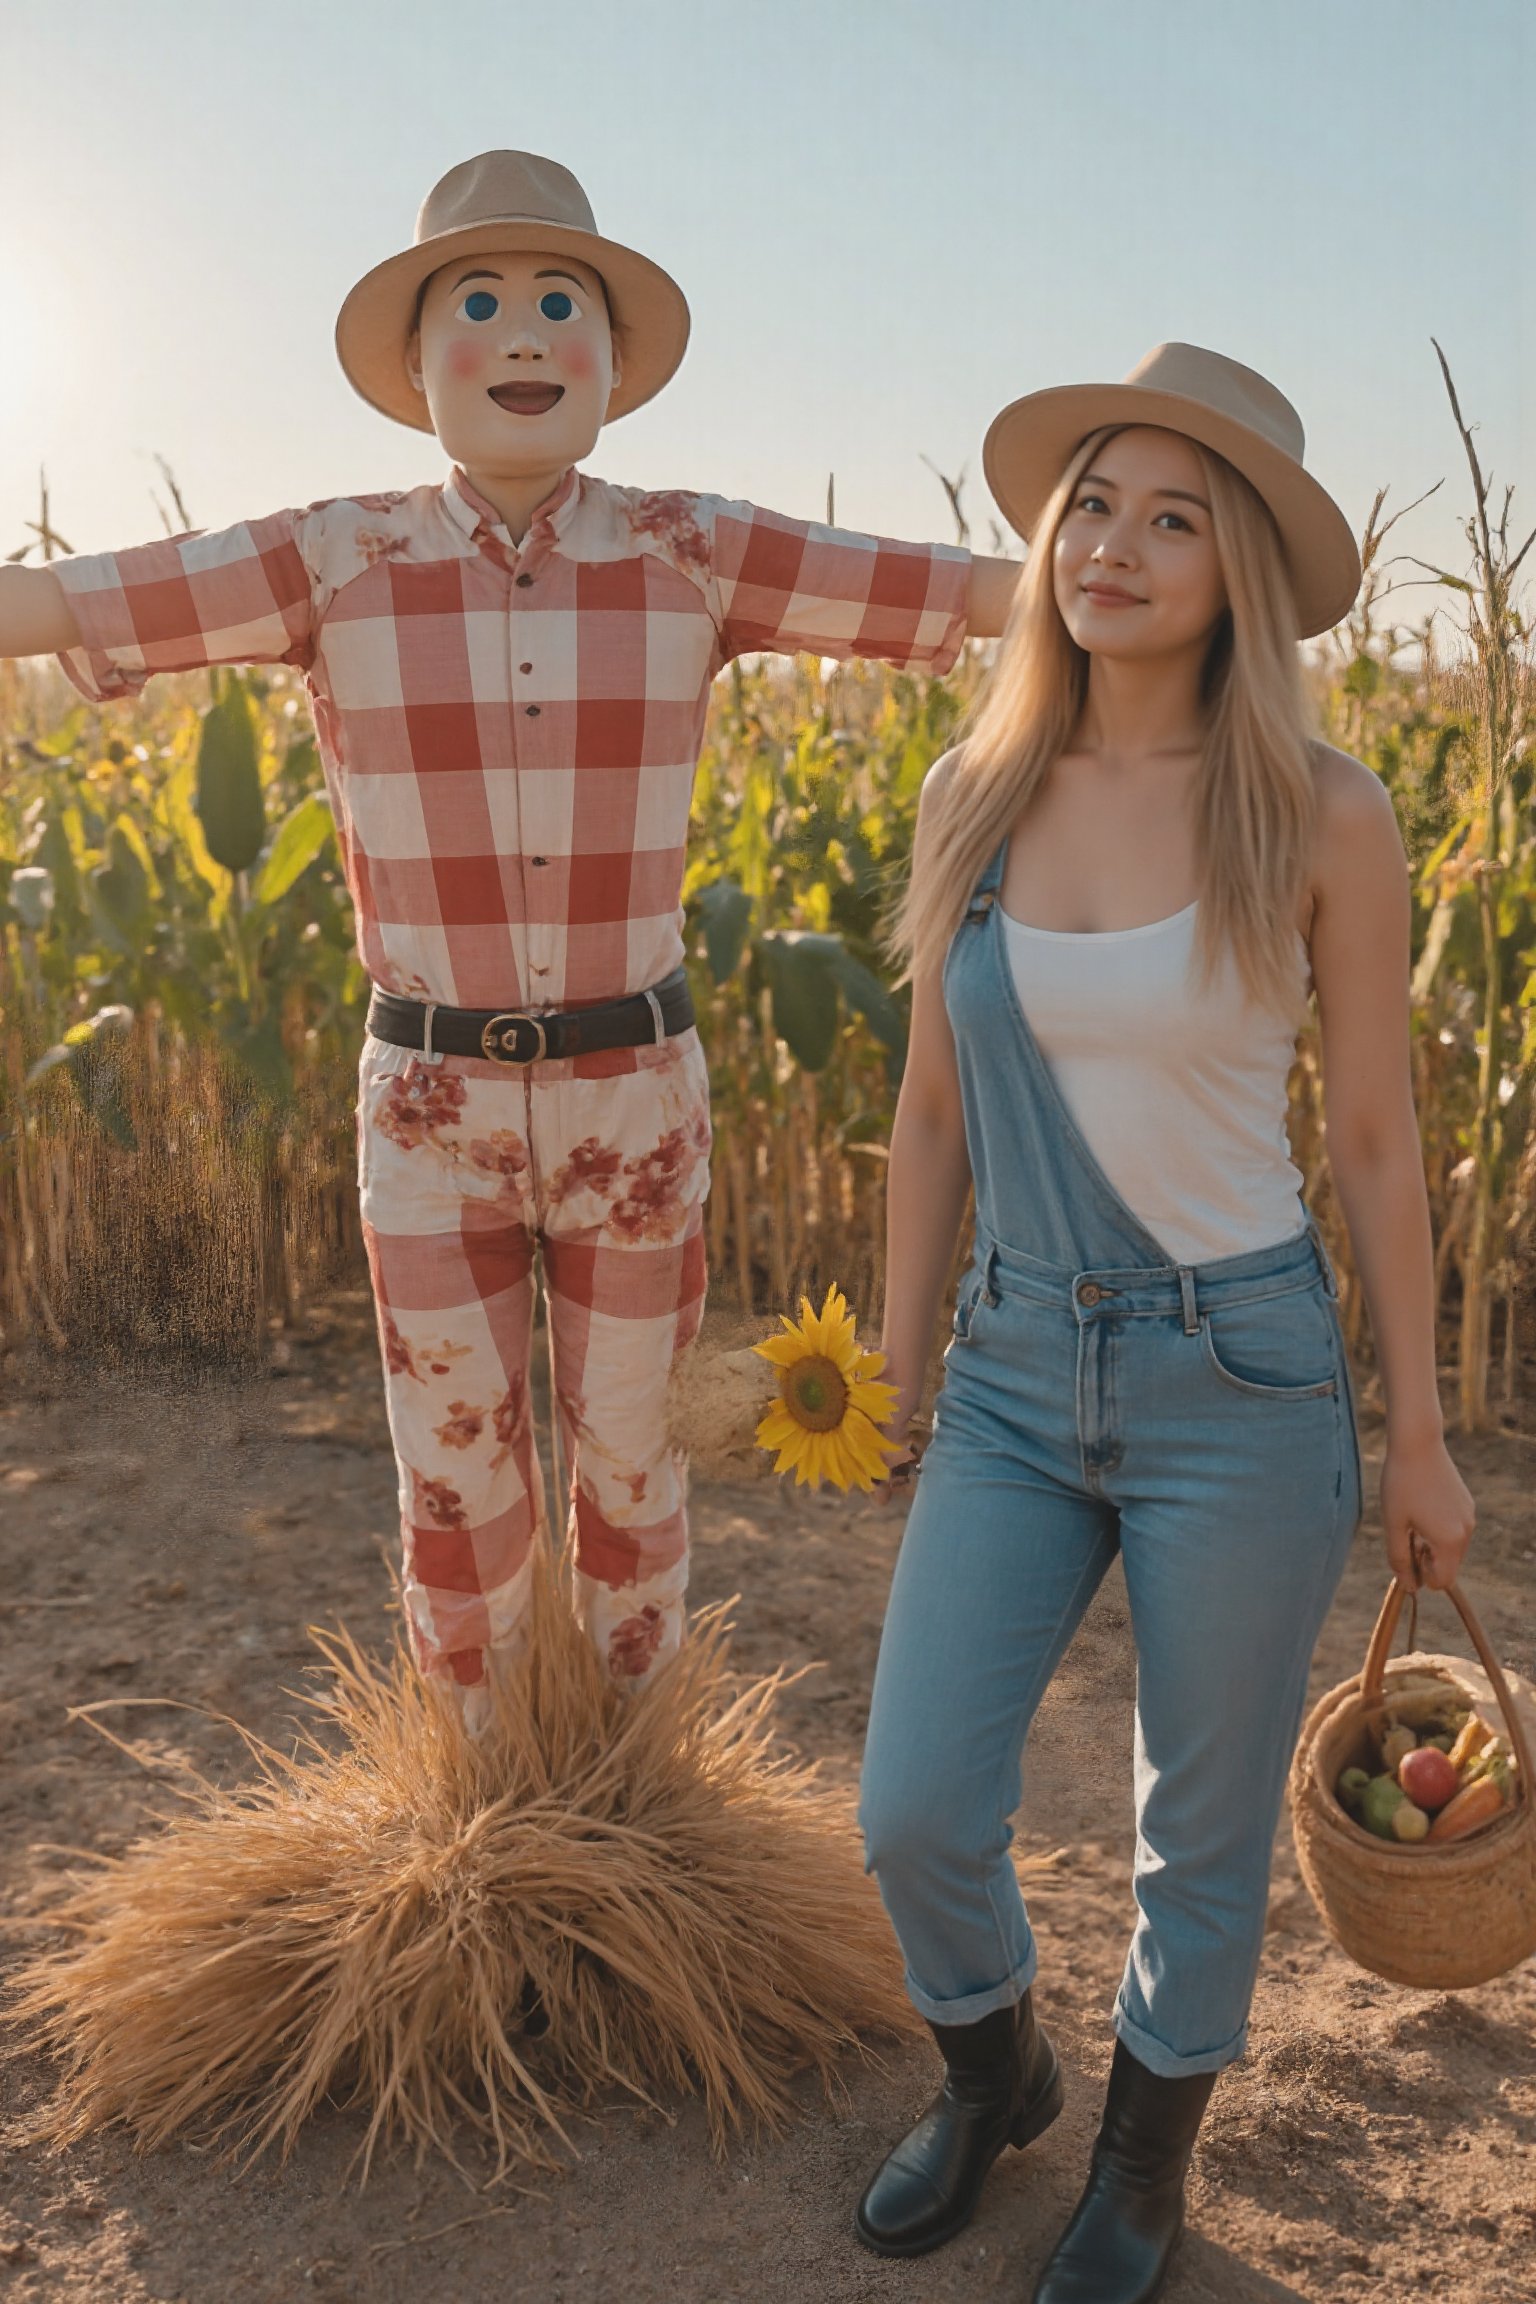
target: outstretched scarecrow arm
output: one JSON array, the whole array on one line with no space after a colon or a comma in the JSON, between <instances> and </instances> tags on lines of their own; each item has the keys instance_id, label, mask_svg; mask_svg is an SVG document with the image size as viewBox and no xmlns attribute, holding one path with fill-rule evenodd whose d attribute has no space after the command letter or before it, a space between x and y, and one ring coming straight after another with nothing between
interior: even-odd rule
<instances>
[{"instance_id":1,"label":"outstretched scarecrow arm","mask_svg":"<svg viewBox=\"0 0 1536 2304\"><path fill-rule=\"evenodd\" d=\"M1020 569L1012 560L974 556L963 547L904 542L787 518L746 503L704 496L692 500L725 654L801 650L835 658L868 657L942 674L953 665L965 636L997 637L1005 627Z\"/></svg>"},{"instance_id":2,"label":"outstretched scarecrow arm","mask_svg":"<svg viewBox=\"0 0 1536 2304\"><path fill-rule=\"evenodd\" d=\"M64 589L52 568L30 569L19 565L0 567L0 659L59 653L78 646L81 635Z\"/></svg>"},{"instance_id":3,"label":"outstretched scarecrow arm","mask_svg":"<svg viewBox=\"0 0 1536 2304\"><path fill-rule=\"evenodd\" d=\"M71 681L92 701L113 701L137 694L153 674L225 665L286 662L304 667L310 660L314 621L313 584L295 534L301 515L285 512L220 531L177 536L114 553L80 556L57 563L53 569L73 629L71 637L55 643Z\"/></svg>"},{"instance_id":4,"label":"outstretched scarecrow arm","mask_svg":"<svg viewBox=\"0 0 1536 2304\"><path fill-rule=\"evenodd\" d=\"M724 659L761 651L808 652L836 659L871 658L942 674L954 664L968 631L973 556L961 547L898 541L792 519L743 502L706 496L679 500L679 515L693 531Z\"/></svg>"}]
</instances>

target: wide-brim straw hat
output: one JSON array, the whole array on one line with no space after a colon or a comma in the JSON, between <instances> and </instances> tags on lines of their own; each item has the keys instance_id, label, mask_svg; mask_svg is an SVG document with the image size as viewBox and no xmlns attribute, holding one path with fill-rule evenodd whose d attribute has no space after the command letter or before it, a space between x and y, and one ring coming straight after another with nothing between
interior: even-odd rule
<instances>
[{"instance_id":1,"label":"wide-brim straw hat","mask_svg":"<svg viewBox=\"0 0 1536 2304\"><path fill-rule=\"evenodd\" d=\"M1357 597L1362 571L1358 548L1347 518L1327 491L1303 468L1305 433L1296 409L1265 377L1228 357L1197 346L1174 342L1157 346L1119 383L1068 385L1031 393L1007 405L988 427L983 466L993 496L1009 522L1027 540L1076 449L1092 434L1110 426L1154 426L1177 432L1221 454L1253 485L1275 519L1290 570L1302 636L1313 637L1339 624Z\"/></svg>"},{"instance_id":2,"label":"wide-brim straw hat","mask_svg":"<svg viewBox=\"0 0 1536 2304\"><path fill-rule=\"evenodd\" d=\"M344 300L336 325L336 347L342 367L360 396L397 421L428 432L433 428L425 396L410 381L405 358L422 288L433 272L462 256L501 251L573 256L601 276L622 356L622 377L608 405L605 422L630 412L659 392L681 363L690 330L689 308L680 286L655 262L598 233L588 197L576 177L559 163L527 152L501 150L484 153L451 169L430 191L419 212L412 246L368 271Z\"/></svg>"}]
</instances>

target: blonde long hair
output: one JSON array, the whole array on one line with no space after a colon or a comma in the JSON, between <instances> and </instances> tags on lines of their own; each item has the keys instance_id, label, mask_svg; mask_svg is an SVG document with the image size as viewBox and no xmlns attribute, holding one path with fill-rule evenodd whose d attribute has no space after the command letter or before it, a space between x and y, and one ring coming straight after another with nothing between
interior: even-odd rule
<instances>
[{"instance_id":1,"label":"blonde long hair","mask_svg":"<svg viewBox=\"0 0 1536 2304\"><path fill-rule=\"evenodd\" d=\"M1273 518L1252 485L1220 455L1193 442L1203 469L1228 601L1204 665L1205 739L1194 792L1199 897L1197 957L1205 977L1230 950L1250 997L1288 1012L1296 997L1295 915L1309 862L1316 800L1293 593ZM1089 656L1072 641L1055 603L1052 566L1055 538L1082 474L1118 426L1094 434L1075 454L1041 517L997 657L962 740L940 807L925 824L922 860L893 915L889 947L913 975L937 970L983 866L1036 795L1076 732L1087 698Z\"/></svg>"}]
</instances>

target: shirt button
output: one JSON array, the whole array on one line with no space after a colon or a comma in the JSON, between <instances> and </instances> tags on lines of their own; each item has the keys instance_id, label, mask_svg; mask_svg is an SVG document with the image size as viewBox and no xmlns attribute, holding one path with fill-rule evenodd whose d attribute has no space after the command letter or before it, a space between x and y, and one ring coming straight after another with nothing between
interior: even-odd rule
<instances>
[{"instance_id":1,"label":"shirt button","mask_svg":"<svg viewBox=\"0 0 1536 2304\"><path fill-rule=\"evenodd\" d=\"M1087 1308L1092 1308L1098 1304L1101 1299L1102 1291L1096 1284L1089 1282L1079 1287L1078 1296L1079 1303Z\"/></svg>"},{"instance_id":2,"label":"shirt button","mask_svg":"<svg viewBox=\"0 0 1536 2304\"><path fill-rule=\"evenodd\" d=\"M528 588L532 586L535 580L531 574L521 573L515 579L517 586L521 588Z\"/></svg>"},{"instance_id":3,"label":"shirt button","mask_svg":"<svg viewBox=\"0 0 1536 2304\"><path fill-rule=\"evenodd\" d=\"M522 662L519 667L520 674L526 675L531 674L533 670L533 666L531 662Z\"/></svg>"},{"instance_id":4,"label":"shirt button","mask_svg":"<svg viewBox=\"0 0 1536 2304\"><path fill-rule=\"evenodd\" d=\"M540 707L536 704L530 704L525 709L526 716L533 717L540 716Z\"/></svg>"},{"instance_id":5,"label":"shirt button","mask_svg":"<svg viewBox=\"0 0 1536 2304\"><path fill-rule=\"evenodd\" d=\"M547 858L540 856L534 856L531 860L532 864L537 867L542 867L547 865Z\"/></svg>"}]
</instances>

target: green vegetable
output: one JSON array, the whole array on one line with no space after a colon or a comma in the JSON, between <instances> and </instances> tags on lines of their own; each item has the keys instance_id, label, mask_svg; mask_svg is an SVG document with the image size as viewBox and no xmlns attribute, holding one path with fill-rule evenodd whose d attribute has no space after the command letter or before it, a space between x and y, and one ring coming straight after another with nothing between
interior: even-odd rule
<instances>
[{"instance_id":1,"label":"green vegetable","mask_svg":"<svg viewBox=\"0 0 1536 2304\"><path fill-rule=\"evenodd\" d=\"M1365 1791L1371 1781L1367 1771L1359 1767L1345 1768L1338 1780L1337 1791L1341 1803L1352 1813L1357 1814Z\"/></svg>"},{"instance_id":2,"label":"green vegetable","mask_svg":"<svg viewBox=\"0 0 1536 2304\"><path fill-rule=\"evenodd\" d=\"M1366 1829L1379 1837L1390 1839L1395 1837L1392 1820L1397 1809L1404 1804L1406 1796L1393 1775L1383 1774L1369 1780L1361 1799L1360 1819Z\"/></svg>"}]
</instances>

